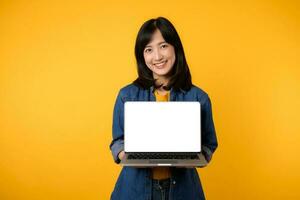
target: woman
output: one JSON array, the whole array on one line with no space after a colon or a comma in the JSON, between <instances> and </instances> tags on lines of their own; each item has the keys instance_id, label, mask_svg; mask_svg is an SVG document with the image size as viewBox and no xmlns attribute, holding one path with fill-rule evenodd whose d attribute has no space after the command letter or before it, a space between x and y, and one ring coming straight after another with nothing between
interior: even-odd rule
<instances>
[{"instance_id":1,"label":"woman","mask_svg":"<svg viewBox=\"0 0 300 200\"><path fill-rule=\"evenodd\" d=\"M138 78L131 84L121 89L117 97L114 109L113 118L113 140L110 145L111 152L116 163L120 162L124 155L124 102L129 101L199 101L201 105L202 152L208 162L211 160L213 152L217 149L217 140L214 127L210 100L207 94L202 90L192 84L190 72L186 61L182 44L178 34L171 22L160 16L159 18L146 21L141 27L137 36L135 47L135 54L137 62L138 72ZM158 199L185 200L202 200L205 198L198 174L195 168L171 168L167 167L145 168L123 167L110 199L123 200L154 200ZM148 125L155 126L155 120Z\"/></svg>"}]
</instances>

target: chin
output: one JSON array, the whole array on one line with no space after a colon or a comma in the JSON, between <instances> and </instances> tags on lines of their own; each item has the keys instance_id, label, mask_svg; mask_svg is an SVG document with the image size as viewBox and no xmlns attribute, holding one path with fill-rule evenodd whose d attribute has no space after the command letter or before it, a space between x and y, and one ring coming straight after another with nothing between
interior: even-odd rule
<instances>
[{"instance_id":1,"label":"chin","mask_svg":"<svg viewBox=\"0 0 300 200\"><path fill-rule=\"evenodd\" d=\"M154 73L160 76L165 76L170 72L170 68L169 70L163 70L155 71Z\"/></svg>"}]
</instances>

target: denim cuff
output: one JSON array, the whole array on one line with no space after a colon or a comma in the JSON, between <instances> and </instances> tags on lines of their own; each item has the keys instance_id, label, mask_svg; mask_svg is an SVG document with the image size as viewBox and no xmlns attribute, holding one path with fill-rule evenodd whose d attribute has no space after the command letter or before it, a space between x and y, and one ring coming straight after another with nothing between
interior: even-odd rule
<instances>
[{"instance_id":1,"label":"denim cuff","mask_svg":"<svg viewBox=\"0 0 300 200\"><path fill-rule=\"evenodd\" d=\"M110 148L114 159L115 163L119 164L120 162L120 160L118 156L119 153L124 150L124 140L118 139L120 140L117 140L112 144Z\"/></svg>"},{"instance_id":2,"label":"denim cuff","mask_svg":"<svg viewBox=\"0 0 300 200\"><path fill-rule=\"evenodd\" d=\"M209 163L212 158L212 151L207 147L203 145L202 146L202 152L207 162Z\"/></svg>"}]
</instances>

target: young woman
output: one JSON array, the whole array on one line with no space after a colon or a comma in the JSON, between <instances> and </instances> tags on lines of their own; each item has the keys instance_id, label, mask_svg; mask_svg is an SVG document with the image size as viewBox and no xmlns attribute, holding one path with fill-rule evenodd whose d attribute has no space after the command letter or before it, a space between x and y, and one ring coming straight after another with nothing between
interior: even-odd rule
<instances>
[{"instance_id":1,"label":"young woman","mask_svg":"<svg viewBox=\"0 0 300 200\"><path fill-rule=\"evenodd\" d=\"M213 152L217 149L217 140L212 115L211 102L209 96L202 90L192 84L190 71L186 61L182 44L178 34L171 22L165 18L161 17L154 19L150 19L143 24L138 33L135 46L135 54L137 62L138 72L138 77L133 83L128 85L121 89L117 97L114 109L113 118L113 139L110 145L114 160L118 164L124 155L124 102L129 101L197 101L201 103L201 110L202 152L208 162L211 160ZM167 167L147 168L123 167L111 196L111 200L166 200L201 200L205 199L200 180L197 172L195 168L171 168ZM153 121L149 122L149 126L155 126L156 123L154 118ZM172 124L167 125L172 127Z\"/></svg>"}]
</instances>

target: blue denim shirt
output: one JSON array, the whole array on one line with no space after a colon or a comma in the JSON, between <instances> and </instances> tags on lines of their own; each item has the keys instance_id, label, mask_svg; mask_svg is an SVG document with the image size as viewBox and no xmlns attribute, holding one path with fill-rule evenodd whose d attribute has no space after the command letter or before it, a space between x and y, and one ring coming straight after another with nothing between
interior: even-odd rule
<instances>
[{"instance_id":1,"label":"blue denim shirt","mask_svg":"<svg viewBox=\"0 0 300 200\"><path fill-rule=\"evenodd\" d=\"M179 90L181 91L175 91L171 88L170 95L170 101L198 101L201 105L201 130L202 152L208 162L211 160L213 152L215 151L218 145L212 115L211 102L209 96L204 91L194 85L189 91ZM118 163L120 162L118 155L124 148L124 103L127 101L156 101L153 86L149 89L143 89L138 87L131 83L120 90L115 103L113 115L113 139L110 145L110 149L112 153L115 162ZM151 200L151 193L152 189L151 180L151 168L145 168L123 167L117 181L111 197L112 200ZM200 180L197 172L195 168L171 168L171 183L169 196L170 200L201 200L205 199Z\"/></svg>"}]
</instances>

